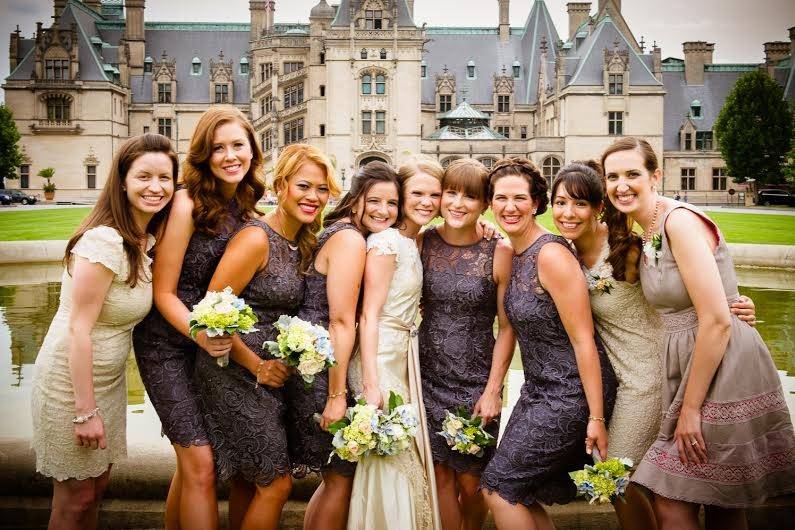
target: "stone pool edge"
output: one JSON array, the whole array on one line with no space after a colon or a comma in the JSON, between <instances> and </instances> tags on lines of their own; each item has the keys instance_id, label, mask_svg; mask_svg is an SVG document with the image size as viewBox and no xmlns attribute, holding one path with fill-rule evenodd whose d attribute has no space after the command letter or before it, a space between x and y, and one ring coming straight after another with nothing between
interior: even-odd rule
<instances>
[{"instance_id":1,"label":"stone pool edge","mask_svg":"<svg viewBox=\"0 0 795 530\"><path fill-rule=\"evenodd\" d=\"M729 243L728 245L735 265L782 269L795 269L795 246L787 245L772 245ZM10 241L0 242L0 264L43 263L58 262L62 260L67 241L63 240L39 240L37 241Z\"/></svg>"}]
</instances>

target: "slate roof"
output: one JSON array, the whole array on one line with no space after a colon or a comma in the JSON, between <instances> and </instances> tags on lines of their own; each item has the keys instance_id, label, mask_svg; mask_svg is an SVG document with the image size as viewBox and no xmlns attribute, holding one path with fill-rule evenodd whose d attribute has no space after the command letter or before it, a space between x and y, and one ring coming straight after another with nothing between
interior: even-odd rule
<instances>
[{"instance_id":1,"label":"slate roof","mask_svg":"<svg viewBox=\"0 0 795 530\"><path fill-rule=\"evenodd\" d=\"M349 27L350 23L350 7L352 6L357 10L364 0L341 0L334 19L331 25L334 27ZM388 10L391 15L393 4L396 4L398 12L397 19L397 23L398 27L416 27L407 5L406 0L388 0Z\"/></svg>"}]
</instances>

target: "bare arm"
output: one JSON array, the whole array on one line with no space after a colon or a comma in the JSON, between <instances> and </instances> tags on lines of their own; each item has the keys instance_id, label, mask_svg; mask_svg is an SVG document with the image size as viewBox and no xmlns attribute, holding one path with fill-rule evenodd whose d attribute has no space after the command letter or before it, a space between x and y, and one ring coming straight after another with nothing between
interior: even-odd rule
<instances>
[{"instance_id":1,"label":"bare arm","mask_svg":"<svg viewBox=\"0 0 795 530\"><path fill-rule=\"evenodd\" d=\"M482 417L485 423L489 422L500 414L502 406L502 386L514 352L516 341L514 330L507 317L504 306L504 299L511 273L512 267L513 250L507 241L501 240L496 246L493 264L493 276L497 286L497 316L499 328L493 351L491 367L487 384L483 394L476 404L473 413Z\"/></svg>"},{"instance_id":2,"label":"bare arm","mask_svg":"<svg viewBox=\"0 0 795 530\"><path fill-rule=\"evenodd\" d=\"M600 362L594 336L594 329L587 285L579 264L570 251L558 244L545 244L540 251L538 259L538 271L540 283L551 295L573 348L580 376L589 408L589 415L593 417L604 418L603 393ZM602 459L607 457L608 440L604 421L588 421L586 449L590 455L594 442Z\"/></svg>"},{"instance_id":3,"label":"bare arm","mask_svg":"<svg viewBox=\"0 0 795 530\"><path fill-rule=\"evenodd\" d=\"M390 284L396 268L396 255L378 255L376 250L372 250L367 254L364 275L364 293L359 327L360 345L364 391L365 397L370 404L382 406L382 399L377 368L377 359L379 337L378 324L382 308L386 301Z\"/></svg>"},{"instance_id":4,"label":"bare arm","mask_svg":"<svg viewBox=\"0 0 795 530\"><path fill-rule=\"evenodd\" d=\"M335 366L329 369L328 399L322 416L321 427L325 428L344 416L346 409L346 397L348 367L356 336L356 312L366 257L366 247L364 239L358 232L351 230L343 230L333 235L322 248L318 257L326 261L327 280L326 285L329 308L329 332L336 362Z\"/></svg>"},{"instance_id":5,"label":"bare arm","mask_svg":"<svg viewBox=\"0 0 795 530\"><path fill-rule=\"evenodd\" d=\"M715 235L706 224L693 213L681 208L669 213L665 227L669 244L684 284L698 316L698 325L694 348L690 363L690 372L685 389L682 408L675 433L680 456L683 462L706 463L706 447L701 432L701 407L716 371L725 353L731 331L730 313L717 265L713 253L717 243Z\"/></svg>"},{"instance_id":6,"label":"bare arm","mask_svg":"<svg viewBox=\"0 0 795 530\"><path fill-rule=\"evenodd\" d=\"M84 415L92 411L96 406L93 381L93 353L91 335L115 276L114 272L99 263L94 263L78 255L74 255L72 289L72 309L69 322L68 357L69 367L74 393L76 415ZM98 414L85 423L74 425L77 444L94 449L106 447L103 419Z\"/></svg>"}]
</instances>

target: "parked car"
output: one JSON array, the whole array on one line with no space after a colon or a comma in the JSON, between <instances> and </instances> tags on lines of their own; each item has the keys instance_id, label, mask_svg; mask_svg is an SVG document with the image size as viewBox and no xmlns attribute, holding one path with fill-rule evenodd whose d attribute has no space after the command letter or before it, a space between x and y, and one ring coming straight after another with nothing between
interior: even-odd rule
<instances>
[{"instance_id":1,"label":"parked car","mask_svg":"<svg viewBox=\"0 0 795 530\"><path fill-rule=\"evenodd\" d=\"M27 194L20 190L14 189L15 190L7 189L0 189L0 193L7 195L11 197L12 202L16 203L20 203L25 205L30 204L35 204L38 200L36 196L31 195Z\"/></svg>"},{"instance_id":2,"label":"parked car","mask_svg":"<svg viewBox=\"0 0 795 530\"><path fill-rule=\"evenodd\" d=\"M4 192L4 190L0 190L0 204L5 205L9 205L12 203L12 199L11 195Z\"/></svg>"},{"instance_id":3,"label":"parked car","mask_svg":"<svg viewBox=\"0 0 795 530\"><path fill-rule=\"evenodd\" d=\"M776 189L763 189L758 192L758 204L766 206L773 205L782 205L795 206L795 195L784 190Z\"/></svg>"}]
</instances>

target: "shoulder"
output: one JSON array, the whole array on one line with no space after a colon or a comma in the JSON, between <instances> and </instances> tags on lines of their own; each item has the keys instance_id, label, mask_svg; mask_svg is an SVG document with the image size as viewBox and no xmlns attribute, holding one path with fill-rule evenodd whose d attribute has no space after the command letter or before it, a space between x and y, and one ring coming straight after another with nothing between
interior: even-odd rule
<instances>
[{"instance_id":1,"label":"shoulder","mask_svg":"<svg viewBox=\"0 0 795 530\"><path fill-rule=\"evenodd\" d=\"M194 201L190 196L187 189L178 189L174 194L174 197L172 203L172 211L176 210L181 212L188 211L192 212L194 205Z\"/></svg>"},{"instance_id":2,"label":"shoulder","mask_svg":"<svg viewBox=\"0 0 795 530\"><path fill-rule=\"evenodd\" d=\"M514 250L510 243L507 239L499 239L496 244L494 250L494 257L495 261L499 259L500 260L511 260L514 256Z\"/></svg>"},{"instance_id":3,"label":"shoulder","mask_svg":"<svg viewBox=\"0 0 795 530\"><path fill-rule=\"evenodd\" d=\"M667 215L663 228L667 236L677 239L684 238L689 238L696 234L712 239L711 243L714 244L720 239L720 234L716 225L707 215L692 207L679 206L675 206Z\"/></svg>"},{"instance_id":4,"label":"shoulder","mask_svg":"<svg viewBox=\"0 0 795 530\"><path fill-rule=\"evenodd\" d=\"M123 245L123 239L118 230L112 227L101 225L87 230L80 239L81 242L106 244Z\"/></svg>"},{"instance_id":5,"label":"shoulder","mask_svg":"<svg viewBox=\"0 0 795 530\"><path fill-rule=\"evenodd\" d=\"M347 248L359 248L363 249L367 246L365 240L362 234L352 225L348 226L344 226L337 229L329 236L325 244L332 246L336 246L341 245Z\"/></svg>"},{"instance_id":6,"label":"shoulder","mask_svg":"<svg viewBox=\"0 0 795 530\"><path fill-rule=\"evenodd\" d=\"M369 251L375 249L377 255L398 254L400 247L400 240L402 236L400 234L395 228L388 228L380 232L371 234L367 237L367 249Z\"/></svg>"},{"instance_id":7,"label":"shoulder","mask_svg":"<svg viewBox=\"0 0 795 530\"><path fill-rule=\"evenodd\" d=\"M575 264L579 268L576 256L568 241L564 237L552 235L552 237L542 236L546 239L539 243L540 247L538 250L538 260L539 266L547 266L554 268L560 265L567 265L571 263Z\"/></svg>"},{"instance_id":8,"label":"shoulder","mask_svg":"<svg viewBox=\"0 0 795 530\"><path fill-rule=\"evenodd\" d=\"M87 259L93 263L99 263L117 274L121 274L124 261L124 240L117 230L108 226L97 226L86 231L75 244L71 251L74 254Z\"/></svg>"}]
</instances>

